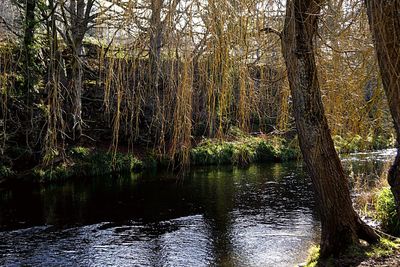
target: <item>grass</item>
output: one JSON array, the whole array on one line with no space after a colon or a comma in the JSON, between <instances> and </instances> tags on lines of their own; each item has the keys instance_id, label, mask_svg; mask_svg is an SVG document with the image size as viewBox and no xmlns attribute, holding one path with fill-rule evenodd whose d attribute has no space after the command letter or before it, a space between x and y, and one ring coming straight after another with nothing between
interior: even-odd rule
<instances>
[{"instance_id":1,"label":"grass","mask_svg":"<svg viewBox=\"0 0 400 267\"><path fill-rule=\"evenodd\" d=\"M316 245L312 245L309 249L307 260L306 259L307 264L305 266L309 267L313 267L317 266L317 264L319 259L319 255L320 247Z\"/></svg>"},{"instance_id":2,"label":"grass","mask_svg":"<svg viewBox=\"0 0 400 267\"><path fill-rule=\"evenodd\" d=\"M350 247L342 254L337 257L331 257L326 261L325 261L323 266L353 266L359 263L368 259L375 259L385 257L389 257L400 250L400 240L398 239L394 241L385 238L381 238L379 243L371 245L365 246L359 245L355 245ZM314 245L310 247L306 265L306 267L312 267L319 266L320 252L319 246Z\"/></svg>"}]
</instances>

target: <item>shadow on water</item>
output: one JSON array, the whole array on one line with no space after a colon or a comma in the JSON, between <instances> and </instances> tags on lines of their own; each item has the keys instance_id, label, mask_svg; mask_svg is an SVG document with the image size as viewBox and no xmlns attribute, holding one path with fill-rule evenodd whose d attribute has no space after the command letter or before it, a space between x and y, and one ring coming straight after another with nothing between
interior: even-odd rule
<instances>
[{"instance_id":1,"label":"shadow on water","mask_svg":"<svg viewBox=\"0 0 400 267\"><path fill-rule=\"evenodd\" d=\"M33 188L20 187L0 192L0 265L61 266L210 266L292 266L304 260L309 245L317 240L319 233L319 223L314 203L311 184L299 163L253 165L246 169L229 167L219 168L199 168L191 171L182 180L176 181L175 177L168 172L115 177L103 177L70 182L66 184Z\"/></svg>"}]
</instances>

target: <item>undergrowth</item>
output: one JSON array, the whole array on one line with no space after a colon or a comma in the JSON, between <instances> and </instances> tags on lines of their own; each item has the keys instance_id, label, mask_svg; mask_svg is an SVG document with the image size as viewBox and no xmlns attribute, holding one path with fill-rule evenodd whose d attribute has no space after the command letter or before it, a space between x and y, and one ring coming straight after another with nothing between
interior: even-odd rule
<instances>
[{"instance_id":1,"label":"undergrowth","mask_svg":"<svg viewBox=\"0 0 400 267\"><path fill-rule=\"evenodd\" d=\"M376 218L380 223L383 230L391 234L396 236L400 234L400 223L397 217L396 206L394 197L389 187L385 187L378 192L375 203Z\"/></svg>"},{"instance_id":2,"label":"undergrowth","mask_svg":"<svg viewBox=\"0 0 400 267\"><path fill-rule=\"evenodd\" d=\"M144 166L143 162L131 154L118 153L114 155L112 153L100 151L95 151L92 149L84 147L73 147L68 153L67 158L60 163L51 165L46 167L39 166L34 169L34 177L38 179L41 182L58 181L77 176L98 176L118 172L137 172L142 170Z\"/></svg>"},{"instance_id":3,"label":"undergrowth","mask_svg":"<svg viewBox=\"0 0 400 267\"><path fill-rule=\"evenodd\" d=\"M207 139L203 140L199 145L191 150L191 164L196 165L214 165L231 164L241 166L246 166L251 163L257 162L278 161L285 161L298 158L300 154L298 147L295 141L290 142L278 136L262 136L256 137L241 134L230 141L226 141Z\"/></svg>"},{"instance_id":4,"label":"undergrowth","mask_svg":"<svg viewBox=\"0 0 400 267\"><path fill-rule=\"evenodd\" d=\"M376 135L369 134L368 136L363 138L362 136L358 135L343 137L339 135L335 135L332 137L334 142L335 147L338 153L350 153L355 152L377 150L382 149L389 148L394 146L396 141L394 135L388 136Z\"/></svg>"}]
</instances>

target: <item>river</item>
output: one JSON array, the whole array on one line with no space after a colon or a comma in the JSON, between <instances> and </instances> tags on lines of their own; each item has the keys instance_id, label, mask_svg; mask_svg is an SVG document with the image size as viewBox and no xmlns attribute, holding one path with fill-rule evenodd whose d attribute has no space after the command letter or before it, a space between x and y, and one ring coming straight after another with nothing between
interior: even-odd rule
<instances>
[{"instance_id":1,"label":"river","mask_svg":"<svg viewBox=\"0 0 400 267\"><path fill-rule=\"evenodd\" d=\"M177 180L175 175L167 172L147 172L142 174L89 178L82 178L59 185L35 186L20 186L0 191L0 266L203 266L293 266L305 260L309 246L319 240L320 224L313 196L311 182L299 162L252 165L245 169L233 167L214 167L196 168ZM344 166L350 175L361 177L367 181L373 181L387 161L395 155L395 149L374 152L353 154L343 157Z\"/></svg>"}]
</instances>

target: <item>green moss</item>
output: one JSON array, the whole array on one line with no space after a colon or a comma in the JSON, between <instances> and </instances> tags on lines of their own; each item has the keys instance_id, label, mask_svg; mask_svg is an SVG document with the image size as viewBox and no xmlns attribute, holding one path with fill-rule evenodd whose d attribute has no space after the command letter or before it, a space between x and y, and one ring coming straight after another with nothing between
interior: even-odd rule
<instances>
[{"instance_id":1,"label":"green moss","mask_svg":"<svg viewBox=\"0 0 400 267\"><path fill-rule=\"evenodd\" d=\"M379 191L377 196L375 205L376 215L377 218L380 222L383 229L388 232L395 235L400 234L400 223L397 217L395 200L390 188L386 187Z\"/></svg>"}]
</instances>

